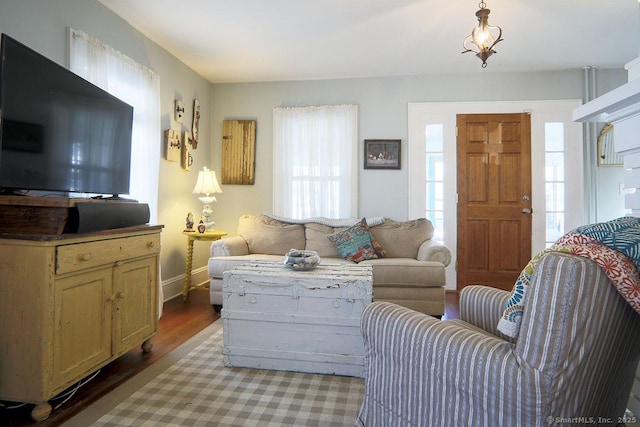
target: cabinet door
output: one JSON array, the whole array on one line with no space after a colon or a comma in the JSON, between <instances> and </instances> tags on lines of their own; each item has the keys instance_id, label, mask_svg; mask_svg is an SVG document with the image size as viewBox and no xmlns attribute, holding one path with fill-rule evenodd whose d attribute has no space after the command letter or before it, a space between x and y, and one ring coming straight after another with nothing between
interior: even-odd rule
<instances>
[{"instance_id":1,"label":"cabinet door","mask_svg":"<svg viewBox=\"0 0 640 427\"><path fill-rule=\"evenodd\" d=\"M110 359L112 352L112 331L111 327L112 307L111 303L112 273L111 267L56 280L54 284L54 315L53 338L54 354L53 371L53 384L56 390L61 390L71 383L93 371L103 362Z\"/></svg>"},{"instance_id":2,"label":"cabinet door","mask_svg":"<svg viewBox=\"0 0 640 427\"><path fill-rule=\"evenodd\" d=\"M140 344L155 334L157 326L158 292L157 286L158 266L158 258L155 256L135 261L118 264L114 270L114 293L115 297L114 314L114 354L117 356Z\"/></svg>"}]
</instances>

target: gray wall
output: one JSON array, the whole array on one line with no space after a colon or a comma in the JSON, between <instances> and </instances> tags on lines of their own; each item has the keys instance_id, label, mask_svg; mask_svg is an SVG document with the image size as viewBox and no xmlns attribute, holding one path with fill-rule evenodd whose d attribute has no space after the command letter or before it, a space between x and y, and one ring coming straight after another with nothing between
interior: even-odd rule
<instances>
[{"instance_id":1,"label":"gray wall","mask_svg":"<svg viewBox=\"0 0 640 427\"><path fill-rule=\"evenodd\" d=\"M445 75L387 78L244 84L211 84L134 29L95 0L0 0L0 31L8 34L59 63L66 66L66 27L72 27L96 37L158 73L161 83L162 131L170 128L186 130L190 127L192 101L196 98L201 101L200 144L194 155L194 164L190 172L183 171L179 165L160 158L159 220L165 227L162 236L162 277L169 295L179 289L184 271L185 239L181 234L187 212L199 213L202 205L191 192L199 169L208 165L220 174L221 160L222 120L243 118L257 120L256 184L252 186L225 186L214 207L215 226L235 234L237 219L241 214L271 211L272 177L272 107L351 103L359 105L359 152L362 157L362 140L370 138L401 138L406 145L407 135L407 102L521 100L583 98L583 70L542 73L502 74L482 71L469 75ZM378 171L364 170L360 165L358 216L383 215L399 219L406 218L408 202L406 156L401 170ZM598 93L604 93L627 81L625 70L599 70ZM206 279L207 244L196 243L194 266L197 281ZM187 110L183 126L172 121L174 99L183 99ZM157 144L163 144L163 135L158 135Z\"/></svg>"},{"instance_id":2,"label":"gray wall","mask_svg":"<svg viewBox=\"0 0 640 427\"><path fill-rule=\"evenodd\" d=\"M353 79L321 81L233 84L214 84L211 90L213 150L212 167L220 171L221 161L222 121L226 119L257 119L256 180L253 186L223 186L224 193L219 196L215 216L219 227L234 232L238 217L244 213L271 212L273 160L272 153L272 109L276 107L351 103L359 105L359 158L362 158L363 140L381 138L403 139L402 170L365 170L359 165L358 216L386 216L398 219L407 219L408 212L407 171L407 102L495 101L573 99L583 99L583 70L570 70L557 72L509 74L482 72L471 75L448 75ZM597 82L598 92L604 93L626 82L626 72L622 70L599 70Z\"/></svg>"},{"instance_id":3,"label":"gray wall","mask_svg":"<svg viewBox=\"0 0 640 427\"><path fill-rule=\"evenodd\" d=\"M186 249L185 237L181 235L187 211L201 212L201 204L191 192L195 183L198 170L209 164L211 133L209 117L211 113L210 95L210 83L164 50L160 48L98 2L94 0L0 0L0 32L6 33L60 64L67 66L67 27L84 31L108 44L117 50L155 71L160 76L162 129L181 129L180 125L173 121L173 105L175 99L183 99L186 109L185 120L181 130L190 130L193 98L197 98L201 101L200 145L194 152L194 164L190 172L182 170L179 164L159 159L160 167L159 210L158 215L159 223L163 224L161 261L163 282L169 283L168 295L180 286L184 272ZM206 263L207 253L206 246L196 243L193 266L202 267ZM157 136L157 144L163 144L163 133Z\"/></svg>"}]
</instances>

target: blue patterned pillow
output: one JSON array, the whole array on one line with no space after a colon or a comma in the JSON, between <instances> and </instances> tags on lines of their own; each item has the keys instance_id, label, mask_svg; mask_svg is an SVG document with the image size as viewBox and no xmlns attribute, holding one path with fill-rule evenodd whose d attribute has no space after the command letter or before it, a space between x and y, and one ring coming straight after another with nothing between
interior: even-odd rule
<instances>
[{"instance_id":1,"label":"blue patterned pillow","mask_svg":"<svg viewBox=\"0 0 640 427\"><path fill-rule=\"evenodd\" d=\"M327 238L335 244L338 251L343 258L357 263L364 260L378 258L384 255L384 251L376 241L375 244L365 219L364 218L353 226L345 230L328 235Z\"/></svg>"}]
</instances>

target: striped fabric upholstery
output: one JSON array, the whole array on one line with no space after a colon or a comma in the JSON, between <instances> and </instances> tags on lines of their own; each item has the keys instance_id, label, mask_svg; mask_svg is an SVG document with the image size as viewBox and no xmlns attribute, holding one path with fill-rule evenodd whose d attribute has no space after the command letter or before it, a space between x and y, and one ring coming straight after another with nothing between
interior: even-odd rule
<instances>
[{"instance_id":1,"label":"striped fabric upholstery","mask_svg":"<svg viewBox=\"0 0 640 427\"><path fill-rule=\"evenodd\" d=\"M597 265L589 259L566 254L553 253L544 257L535 271L519 337L513 343L496 334L496 325L509 293L481 287L465 288L461 295L461 321L443 321L387 302L375 302L365 309L362 319L366 367L365 394L356 425L369 427L446 426L524 426L577 425L576 420L601 420L609 418L615 422L623 415L640 355L640 318L618 293Z\"/></svg>"},{"instance_id":2,"label":"striped fabric upholstery","mask_svg":"<svg viewBox=\"0 0 640 427\"><path fill-rule=\"evenodd\" d=\"M504 335L498 331L497 326L500 318L503 314L505 306L510 296L510 292L486 286L467 286L461 291L460 300L460 319L468 323L476 326L492 334L506 339L510 341L514 341L513 339Z\"/></svg>"}]
</instances>

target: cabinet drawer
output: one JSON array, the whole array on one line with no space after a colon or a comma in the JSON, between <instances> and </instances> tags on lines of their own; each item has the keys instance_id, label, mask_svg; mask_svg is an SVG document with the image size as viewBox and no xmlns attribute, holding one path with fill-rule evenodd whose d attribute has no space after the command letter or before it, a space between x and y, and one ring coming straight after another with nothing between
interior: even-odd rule
<instances>
[{"instance_id":1,"label":"cabinet drawer","mask_svg":"<svg viewBox=\"0 0 640 427\"><path fill-rule=\"evenodd\" d=\"M160 234L150 234L141 236L103 240L99 241L58 246L56 257L56 274L62 274L102 265L111 264L118 261L131 259L159 253L160 249Z\"/></svg>"}]
</instances>

